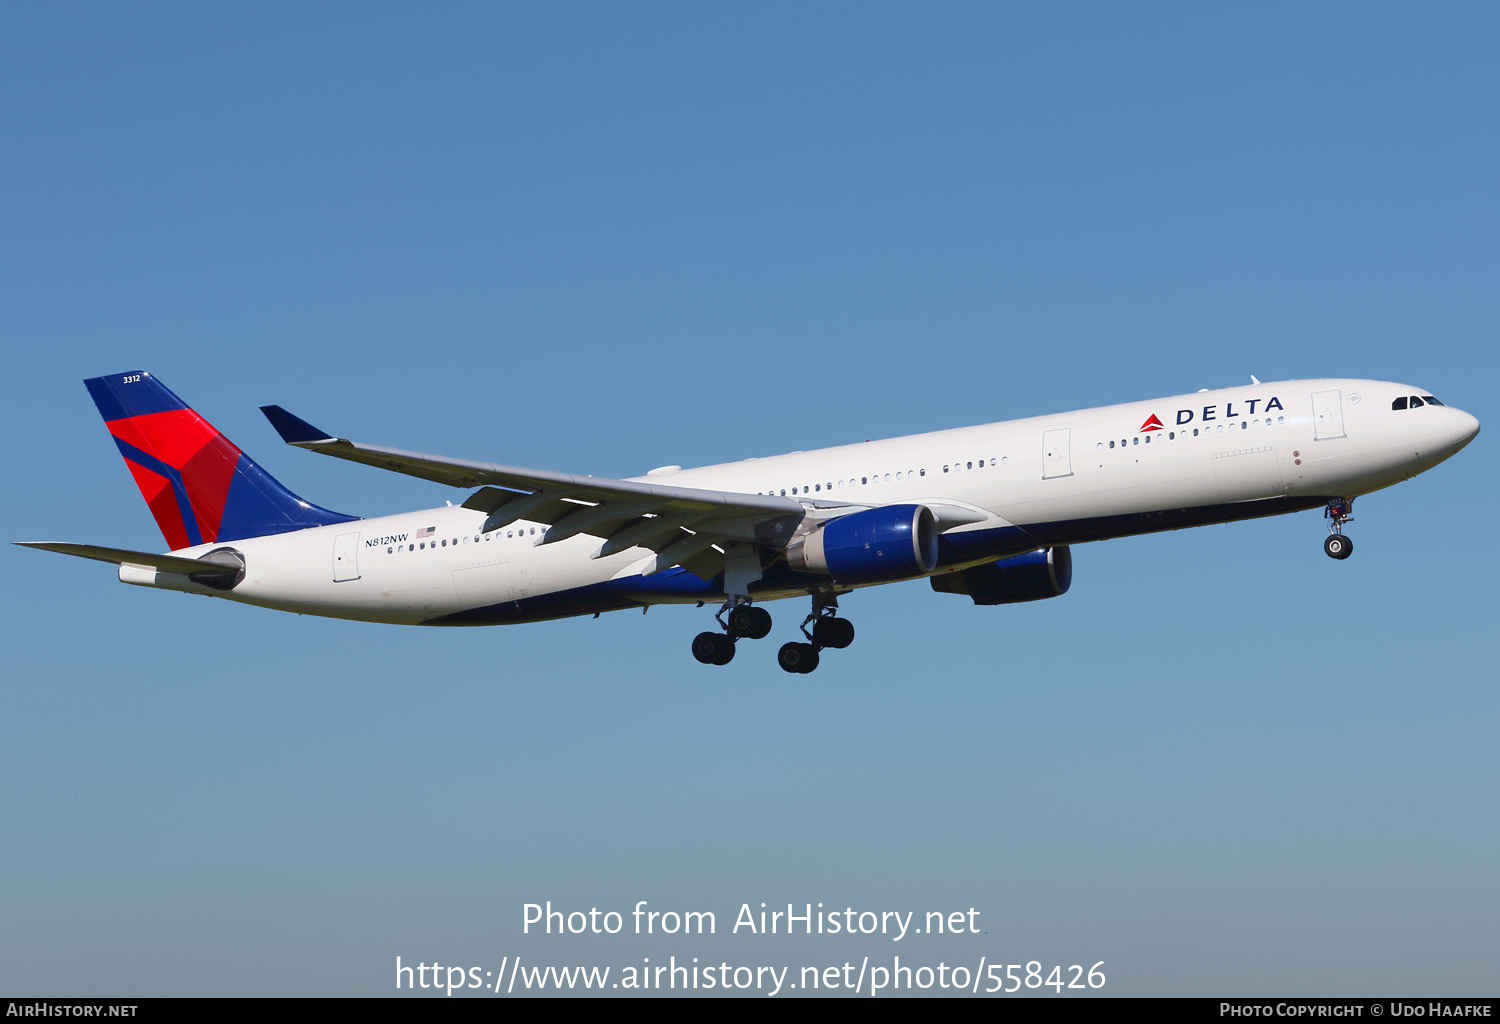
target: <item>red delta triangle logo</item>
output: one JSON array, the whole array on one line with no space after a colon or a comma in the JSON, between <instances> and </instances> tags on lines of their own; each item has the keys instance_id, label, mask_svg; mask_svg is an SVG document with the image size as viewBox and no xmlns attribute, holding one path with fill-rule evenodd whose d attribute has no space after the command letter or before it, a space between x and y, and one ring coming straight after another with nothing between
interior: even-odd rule
<instances>
[{"instance_id":1,"label":"red delta triangle logo","mask_svg":"<svg viewBox=\"0 0 1500 1024\"><path fill-rule=\"evenodd\" d=\"M1164 429L1164 425L1156 415L1152 414L1143 424L1139 432L1149 432Z\"/></svg>"}]
</instances>

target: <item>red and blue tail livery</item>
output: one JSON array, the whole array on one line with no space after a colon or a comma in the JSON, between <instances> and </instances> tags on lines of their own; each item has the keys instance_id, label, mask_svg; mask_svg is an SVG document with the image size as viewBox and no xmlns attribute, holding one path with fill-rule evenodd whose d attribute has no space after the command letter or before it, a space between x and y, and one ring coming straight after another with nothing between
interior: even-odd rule
<instances>
[{"instance_id":1,"label":"red and blue tail livery","mask_svg":"<svg viewBox=\"0 0 1500 1024\"><path fill-rule=\"evenodd\" d=\"M233 541L352 521L358 518L320 508L292 493L148 372L128 372L89 379L85 383L171 550L208 543Z\"/></svg>"}]
</instances>

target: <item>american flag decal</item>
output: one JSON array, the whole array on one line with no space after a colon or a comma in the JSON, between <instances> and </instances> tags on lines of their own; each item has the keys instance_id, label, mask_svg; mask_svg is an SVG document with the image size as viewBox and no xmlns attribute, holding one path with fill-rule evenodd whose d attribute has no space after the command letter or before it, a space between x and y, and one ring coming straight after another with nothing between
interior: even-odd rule
<instances>
[{"instance_id":1,"label":"american flag decal","mask_svg":"<svg viewBox=\"0 0 1500 1024\"><path fill-rule=\"evenodd\" d=\"M420 528L415 534L416 538L424 538L433 535L435 531L435 527L429 527Z\"/></svg>"}]
</instances>

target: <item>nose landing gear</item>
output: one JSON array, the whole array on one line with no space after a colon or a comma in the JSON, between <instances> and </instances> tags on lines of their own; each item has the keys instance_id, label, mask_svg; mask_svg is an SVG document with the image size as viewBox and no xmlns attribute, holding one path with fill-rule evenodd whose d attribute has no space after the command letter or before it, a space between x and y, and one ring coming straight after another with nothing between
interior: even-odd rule
<instances>
[{"instance_id":1,"label":"nose landing gear","mask_svg":"<svg viewBox=\"0 0 1500 1024\"><path fill-rule=\"evenodd\" d=\"M1348 558L1352 554L1353 546L1351 538L1338 534L1331 534L1324 540L1324 550L1329 557L1340 560Z\"/></svg>"},{"instance_id":2,"label":"nose landing gear","mask_svg":"<svg viewBox=\"0 0 1500 1024\"><path fill-rule=\"evenodd\" d=\"M1352 520L1352 499L1334 499L1325 509L1325 518L1330 520L1330 534L1324 541L1324 550L1329 557L1339 560L1347 559L1353 552L1353 540L1342 533L1343 525Z\"/></svg>"},{"instance_id":3,"label":"nose landing gear","mask_svg":"<svg viewBox=\"0 0 1500 1024\"><path fill-rule=\"evenodd\" d=\"M820 663L820 650L825 648L844 649L852 643L855 633L852 623L837 616L837 594L813 594L813 610L800 626L809 643L793 642L784 645L778 653L778 663L788 673L805 674L814 671Z\"/></svg>"}]
</instances>

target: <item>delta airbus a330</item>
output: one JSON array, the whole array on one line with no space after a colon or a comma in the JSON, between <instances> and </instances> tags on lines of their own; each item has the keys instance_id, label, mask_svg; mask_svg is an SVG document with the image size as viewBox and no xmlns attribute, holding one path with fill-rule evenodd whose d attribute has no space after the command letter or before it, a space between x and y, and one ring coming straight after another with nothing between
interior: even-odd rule
<instances>
[{"instance_id":1,"label":"delta airbus a330","mask_svg":"<svg viewBox=\"0 0 1500 1024\"><path fill-rule=\"evenodd\" d=\"M1241 387L691 469L670 466L618 480L474 462L368 445L331 436L275 405L262 410L287 444L473 492L459 505L367 520L329 511L290 492L150 374L130 371L84 382L172 550L168 555L55 541L27 545L119 564L120 581L301 613L393 624L468 626L527 622L659 604L719 604L719 630L698 634L691 651L703 664L727 664L740 640L767 637L773 624L761 601L811 596L802 639L780 647L779 663L787 672L812 672L823 649L848 647L855 629L837 614L837 599L862 587L926 577L934 590L990 605L1056 597L1070 589L1072 544L1324 507L1331 526L1323 548L1334 559L1348 558L1353 544L1344 531L1355 497L1398 483L1448 459L1477 436L1479 421L1414 386L1367 380L1301 380Z\"/></svg>"}]
</instances>

